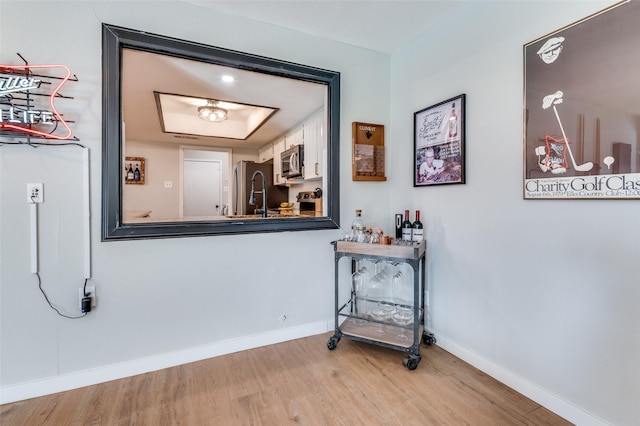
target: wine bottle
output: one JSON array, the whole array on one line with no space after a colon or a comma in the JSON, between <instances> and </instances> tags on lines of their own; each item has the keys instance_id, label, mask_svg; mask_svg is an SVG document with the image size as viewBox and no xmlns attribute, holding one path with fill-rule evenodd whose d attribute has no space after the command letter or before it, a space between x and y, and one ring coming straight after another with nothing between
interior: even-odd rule
<instances>
[{"instance_id":1,"label":"wine bottle","mask_svg":"<svg viewBox=\"0 0 640 426\"><path fill-rule=\"evenodd\" d=\"M454 104L453 102L452 107L451 115L449 119L449 138L454 138L457 136L458 130L457 132L458 126L458 120L455 107L455 102Z\"/></svg>"},{"instance_id":2,"label":"wine bottle","mask_svg":"<svg viewBox=\"0 0 640 426\"><path fill-rule=\"evenodd\" d=\"M405 218L402 224L402 240L407 241L411 241L412 239L412 231L413 229L412 224L409 218L409 210L405 210Z\"/></svg>"},{"instance_id":3,"label":"wine bottle","mask_svg":"<svg viewBox=\"0 0 640 426\"><path fill-rule=\"evenodd\" d=\"M132 166L132 164L130 163L127 175L127 180L134 180L134 172Z\"/></svg>"},{"instance_id":4,"label":"wine bottle","mask_svg":"<svg viewBox=\"0 0 640 426\"><path fill-rule=\"evenodd\" d=\"M138 165L137 165L134 171L134 180L136 181L140 181L140 171Z\"/></svg>"},{"instance_id":5,"label":"wine bottle","mask_svg":"<svg viewBox=\"0 0 640 426\"><path fill-rule=\"evenodd\" d=\"M413 227L412 232L413 232L412 237L413 241L416 242L420 243L424 238L424 228L422 223L420 219L420 211L416 209L416 218L412 226Z\"/></svg>"}]
</instances>

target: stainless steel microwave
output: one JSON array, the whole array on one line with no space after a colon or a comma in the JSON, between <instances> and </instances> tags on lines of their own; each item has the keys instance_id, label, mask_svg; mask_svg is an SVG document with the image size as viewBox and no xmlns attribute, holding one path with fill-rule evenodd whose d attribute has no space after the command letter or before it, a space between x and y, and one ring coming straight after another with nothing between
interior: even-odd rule
<instances>
[{"instance_id":1,"label":"stainless steel microwave","mask_svg":"<svg viewBox=\"0 0 640 426\"><path fill-rule=\"evenodd\" d=\"M304 156L304 145L295 145L286 150L281 153L281 166L282 176L285 178L294 178L303 176Z\"/></svg>"}]
</instances>

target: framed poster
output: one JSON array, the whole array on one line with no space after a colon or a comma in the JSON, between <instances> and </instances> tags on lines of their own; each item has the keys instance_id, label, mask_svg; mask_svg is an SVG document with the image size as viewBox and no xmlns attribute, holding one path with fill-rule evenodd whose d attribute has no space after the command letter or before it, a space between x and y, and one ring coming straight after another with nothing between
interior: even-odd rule
<instances>
[{"instance_id":1,"label":"framed poster","mask_svg":"<svg viewBox=\"0 0 640 426\"><path fill-rule=\"evenodd\" d=\"M465 184L465 164L464 160L465 148L465 93L414 113L414 187L447 184Z\"/></svg>"},{"instance_id":2,"label":"framed poster","mask_svg":"<svg viewBox=\"0 0 640 426\"><path fill-rule=\"evenodd\" d=\"M571 25L524 45L524 172L523 199L640 199L640 24L640 1L620 3Z\"/></svg>"},{"instance_id":3,"label":"framed poster","mask_svg":"<svg viewBox=\"0 0 640 426\"><path fill-rule=\"evenodd\" d=\"M124 178L126 184L145 184L145 159L141 157L125 157Z\"/></svg>"}]
</instances>

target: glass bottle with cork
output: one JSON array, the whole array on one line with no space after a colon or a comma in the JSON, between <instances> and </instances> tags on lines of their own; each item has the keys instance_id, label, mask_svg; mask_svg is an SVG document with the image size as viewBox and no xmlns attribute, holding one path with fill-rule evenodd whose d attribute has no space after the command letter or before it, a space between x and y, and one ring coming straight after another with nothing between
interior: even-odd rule
<instances>
[{"instance_id":1,"label":"glass bottle with cork","mask_svg":"<svg viewBox=\"0 0 640 426\"><path fill-rule=\"evenodd\" d=\"M366 242L366 229L365 224L362 218L362 209L356 209L356 216L352 224L352 230L354 241L359 242Z\"/></svg>"},{"instance_id":2,"label":"glass bottle with cork","mask_svg":"<svg viewBox=\"0 0 640 426\"><path fill-rule=\"evenodd\" d=\"M448 135L449 139L453 139L453 138L457 137L458 131L458 118L456 112L455 103L453 103L451 113L448 124Z\"/></svg>"},{"instance_id":3,"label":"glass bottle with cork","mask_svg":"<svg viewBox=\"0 0 640 426\"><path fill-rule=\"evenodd\" d=\"M405 210L405 216L404 220L402 224L402 241L412 241L412 235L413 227L409 217L409 210Z\"/></svg>"},{"instance_id":4,"label":"glass bottle with cork","mask_svg":"<svg viewBox=\"0 0 640 426\"><path fill-rule=\"evenodd\" d=\"M420 219L420 210L416 210L415 220L412 226L412 241L418 244L424 240L424 227Z\"/></svg>"}]
</instances>

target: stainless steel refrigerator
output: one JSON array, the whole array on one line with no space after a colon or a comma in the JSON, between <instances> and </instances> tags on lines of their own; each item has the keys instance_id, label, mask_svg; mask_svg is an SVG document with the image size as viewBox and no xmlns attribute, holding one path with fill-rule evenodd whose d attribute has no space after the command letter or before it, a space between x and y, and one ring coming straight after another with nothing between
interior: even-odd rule
<instances>
[{"instance_id":1,"label":"stainless steel refrigerator","mask_svg":"<svg viewBox=\"0 0 640 426\"><path fill-rule=\"evenodd\" d=\"M273 165L265 163L257 163L250 161L239 161L234 164L233 169L232 195L231 214L240 215L253 214L256 209L261 209L263 205L262 191L263 185L260 175L256 176L254 185L255 191L256 205L249 205L249 199L251 191L251 179L255 171L259 170L265 175L267 190L267 208L277 214L280 203L288 201L288 187L279 186L273 185Z\"/></svg>"}]
</instances>

